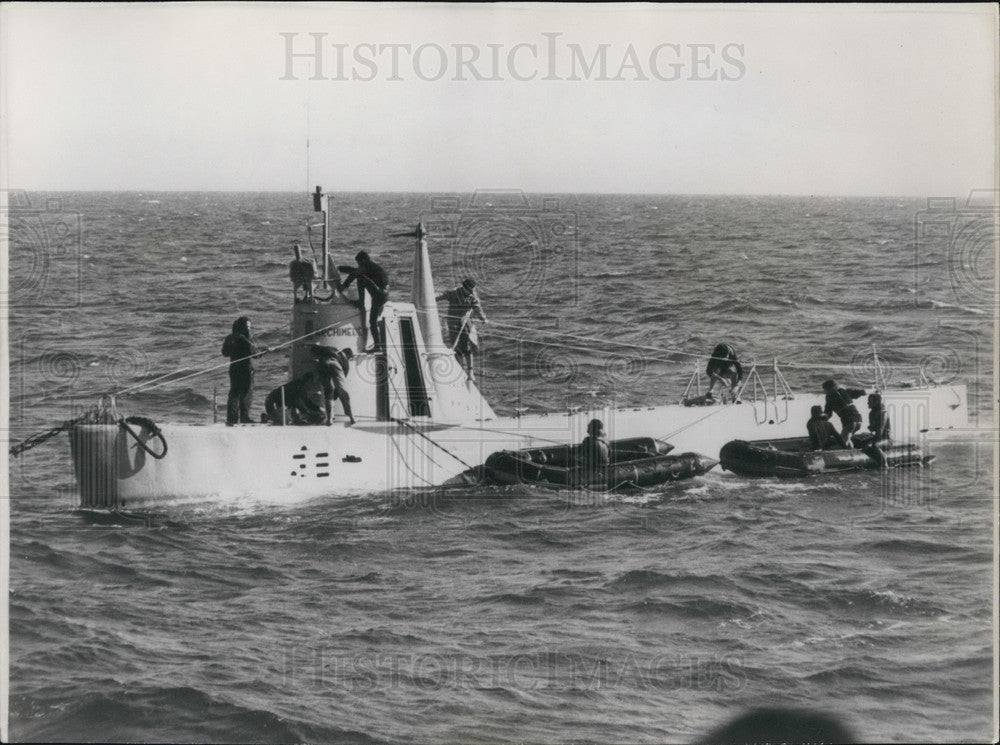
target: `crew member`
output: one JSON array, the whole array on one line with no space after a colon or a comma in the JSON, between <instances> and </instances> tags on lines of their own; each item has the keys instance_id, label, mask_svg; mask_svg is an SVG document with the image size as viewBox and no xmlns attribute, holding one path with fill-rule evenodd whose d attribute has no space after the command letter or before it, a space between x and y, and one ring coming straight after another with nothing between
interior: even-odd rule
<instances>
[{"instance_id":1,"label":"crew member","mask_svg":"<svg viewBox=\"0 0 1000 745\"><path fill-rule=\"evenodd\" d=\"M318 345L312 345L311 351L316 361L316 373L323 388L325 407L325 425L331 425L333 421L332 412L332 404L335 399L339 399L351 425L356 424L352 413L350 396L344 386L345 379L350 369L350 360L353 356L353 352L349 347L340 351Z\"/></svg>"},{"instance_id":2,"label":"crew member","mask_svg":"<svg viewBox=\"0 0 1000 745\"><path fill-rule=\"evenodd\" d=\"M718 344L713 351L706 368L706 374L709 378L710 384L706 397L711 398L712 391L718 382L723 388L728 385L731 394L735 395L736 388L744 375L743 369L732 346L728 344Z\"/></svg>"},{"instance_id":3,"label":"crew member","mask_svg":"<svg viewBox=\"0 0 1000 745\"><path fill-rule=\"evenodd\" d=\"M812 450L825 450L843 448L843 442L840 436L824 414L821 406L816 405L811 407L811 417L807 423L807 429L809 436Z\"/></svg>"},{"instance_id":4,"label":"crew member","mask_svg":"<svg viewBox=\"0 0 1000 745\"><path fill-rule=\"evenodd\" d=\"M587 426L588 436L584 439L579 448L577 465L588 475L593 475L606 468L610 461L610 447L605 435L603 422L598 419L592 419Z\"/></svg>"},{"instance_id":5,"label":"crew member","mask_svg":"<svg viewBox=\"0 0 1000 745\"><path fill-rule=\"evenodd\" d=\"M873 393L868 396L869 416L868 429L875 442L883 442L891 439L891 426L887 410L879 393Z\"/></svg>"},{"instance_id":6,"label":"crew member","mask_svg":"<svg viewBox=\"0 0 1000 745\"><path fill-rule=\"evenodd\" d=\"M859 434L856 439L866 453L876 461L883 468L887 466L887 460L882 446L890 443L891 435L891 426L887 410L879 393L873 393L868 396L869 415L868 420L868 433Z\"/></svg>"},{"instance_id":7,"label":"crew member","mask_svg":"<svg viewBox=\"0 0 1000 745\"><path fill-rule=\"evenodd\" d=\"M366 292L371 298L371 306L368 319L368 329L374 346L364 351L369 352L376 351L381 345L378 322L383 308L389 297L389 279L385 270L371 259L367 252L361 251L356 254L357 267L343 266L337 266L338 270L347 273L347 277L342 284L338 282L337 289L342 292L356 279L359 291L359 308L364 309L364 299Z\"/></svg>"},{"instance_id":8,"label":"crew member","mask_svg":"<svg viewBox=\"0 0 1000 745\"><path fill-rule=\"evenodd\" d=\"M476 291L476 281L467 277L460 286L452 290L446 291L437 296L437 300L447 300L449 304L448 315L448 327L452 345L459 362L466 371L470 380L474 382L474 357L479 348L477 327L474 318L488 323L482 309L480 300Z\"/></svg>"},{"instance_id":9,"label":"crew member","mask_svg":"<svg viewBox=\"0 0 1000 745\"><path fill-rule=\"evenodd\" d=\"M229 372L230 386L227 401L227 425L233 425L237 423L251 423L250 411L254 370L252 358L268 351L267 347L255 345L252 335L252 323L248 317L242 316L235 320L232 326L232 333L225 338L221 354L230 358Z\"/></svg>"},{"instance_id":10,"label":"crew member","mask_svg":"<svg viewBox=\"0 0 1000 745\"><path fill-rule=\"evenodd\" d=\"M289 420L294 424L319 424L325 421L323 413L311 395L319 388L319 381L314 372L309 372L276 388L265 399L265 412L268 420L275 424L285 424ZM281 409L284 402L284 410Z\"/></svg>"},{"instance_id":11,"label":"crew member","mask_svg":"<svg viewBox=\"0 0 1000 745\"><path fill-rule=\"evenodd\" d=\"M830 413L835 413L839 416L841 423L841 438L846 448L853 448L852 435L860 429L863 420L860 413L852 401L864 395L865 390L839 388L834 380L826 380L822 385L823 389L826 394L824 412L829 418Z\"/></svg>"},{"instance_id":12,"label":"crew member","mask_svg":"<svg viewBox=\"0 0 1000 745\"><path fill-rule=\"evenodd\" d=\"M303 291L302 300L307 301L313 299L313 281L315 277L315 267L312 260L302 260L301 247L297 243L294 247L295 259L289 263L289 276L293 284L294 302L299 302L298 291L301 287Z\"/></svg>"}]
</instances>

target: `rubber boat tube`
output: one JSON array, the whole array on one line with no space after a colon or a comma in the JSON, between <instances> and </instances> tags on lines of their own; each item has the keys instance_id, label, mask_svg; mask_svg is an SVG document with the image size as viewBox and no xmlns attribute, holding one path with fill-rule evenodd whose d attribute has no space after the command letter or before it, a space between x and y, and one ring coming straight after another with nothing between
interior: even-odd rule
<instances>
[{"instance_id":1,"label":"rubber boat tube","mask_svg":"<svg viewBox=\"0 0 1000 745\"><path fill-rule=\"evenodd\" d=\"M755 441L734 440L725 444L720 451L721 469L747 476L801 477L815 474L832 473L881 467L879 463L871 454L869 448L839 449L816 451L811 449L811 443L808 437ZM880 446L885 456L885 466L890 467L925 464L933 460L934 456L924 454L917 444L890 444Z\"/></svg>"},{"instance_id":2,"label":"rubber boat tube","mask_svg":"<svg viewBox=\"0 0 1000 745\"><path fill-rule=\"evenodd\" d=\"M485 461L485 473L488 479L501 484L525 483L540 486L582 488L605 490L633 487L648 487L704 474L719 462L698 453L672 454L673 445L647 436L613 441L609 442L611 463L608 468L598 472L588 473L575 465L576 446L564 445L515 451L505 450L493 453Z\"/></svg>"}]
</instances>

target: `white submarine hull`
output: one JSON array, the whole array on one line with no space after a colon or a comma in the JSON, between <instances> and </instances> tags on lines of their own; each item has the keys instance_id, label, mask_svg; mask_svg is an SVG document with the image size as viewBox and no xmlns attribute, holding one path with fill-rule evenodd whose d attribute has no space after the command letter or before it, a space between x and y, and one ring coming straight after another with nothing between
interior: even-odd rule
<instances>
[{"instance_id":1,"label":"white submarine hull","mask_svg":"<svg viewBox=\"0 0 1000 745\"><path fill-rule=\"evenodd\" d=\"M587 422L594 417L604 420L610 440L649 435L673 443L676 452L693 451L717 460L723 444L734 439L755 440L802 436L812 405L822 404L822 396L797 396L791 400L772 400L708 406L665 405L656 407L609 409L449 423L429 420L363 421L348 427L342 419L331 426L212 425L158 424L169 450L161 460L149 456L119 424L81 424L70 433L82 508L131 510L185 503L255 500L270 503L291 503L311 498L386 493L396 490L438 487L453 483L475 483L466 474L497 450L577 443L585 436ZM936 432L965 429L967 422L965 385L883 391L896 441L920 442ZM154 452L162 445L145 426L131 425Z\"/></svg>"},{"instance_id":2,"label":"white submarine hull","mask_svg":"<svg viewBox=\"0 0 1000 745\"><path fill-rule=\"evenodd\" d=\"M345 384L357 424L347 427L342 402L337 402L338 416L333 426L196 425L110 417L100 424L78 424L70 430L71 449L82 509L130 510L212 500L258 500L275 503L357 494L372 494L466 483L493 451L581 443L591 418L602 418L610 440L649 436L672 443L677 453L693 452L718 461L722 445L733 439L757 440L803 436L811 405L823 404L820 394L800 396L779 388L777 367L773 392L754 384L752 401L704 406L669 405L499 418L443 341L424 228L417 228L410 302L387 302L380 316L381 354L365 353L369 339L363 320L367 312L342 292L340 282L328 270L325 237L322 279L316 279L312 290L331 289L330 296L296 300L292 313L289 376L294 379L313 368L313 344L355 352ZM968 421L965 385L882 391L896 440L916 442L930 430L964 429Z\"/></svg>"}]
</instances>

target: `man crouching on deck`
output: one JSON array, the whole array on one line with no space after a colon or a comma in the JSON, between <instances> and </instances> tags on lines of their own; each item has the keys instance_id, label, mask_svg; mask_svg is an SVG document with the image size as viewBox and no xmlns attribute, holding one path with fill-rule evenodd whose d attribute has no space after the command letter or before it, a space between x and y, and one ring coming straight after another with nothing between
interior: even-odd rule
<instances>
[{"instance_id":1,"label":"man crouching on deck","mask_svg":"<svg viewBox=\"0 0 1000 745\"><path fill-rule=\"evenodd\" d=\"M316 373L323 387L325 406L325 424L329 426L333 423L332 410L332 404L334 400L339 398L351 425L356 424L352 412L349 394L344 387L344 382L350 368L350 360L353 356L353 351L348 348L340 351L319 345L313 345L310 350L317 362L316 367Z\"/></svg>"}]
</instances>

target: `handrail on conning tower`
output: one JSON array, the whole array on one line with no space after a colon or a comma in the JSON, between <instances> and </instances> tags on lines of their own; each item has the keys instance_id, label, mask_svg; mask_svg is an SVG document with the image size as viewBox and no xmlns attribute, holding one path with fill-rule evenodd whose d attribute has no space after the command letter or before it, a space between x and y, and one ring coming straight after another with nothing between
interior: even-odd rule
<instances>
[{"instance_id":1,"label":"handrail on conning tower","mask_svg":"<svg viewBox=\"0 0 1000 745\"><path fill-rule=\"evenodd\" d=\"M290 277L293 283L295 301L299 303L298 290L303 289L305 294L302 300L328 302L338 298L342 301L353 304L358 304L361 295L356 299L341 289L339 271L335 265L330 249L330 228L331 212L329 204L333 197L324 193L318 184L312 194L314 211L321 213L321 222L306 222L306 228L311 258L303 258L299 244L295 244L295 259L290 266ZM320 253L318 257L313 238L313 231L317 228L321 230ZM325 296L318 295L317 291L330 292Z\"/></svg>"}]
</instances>

